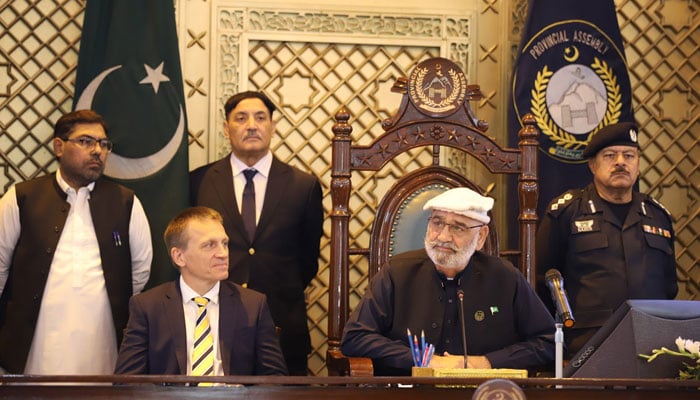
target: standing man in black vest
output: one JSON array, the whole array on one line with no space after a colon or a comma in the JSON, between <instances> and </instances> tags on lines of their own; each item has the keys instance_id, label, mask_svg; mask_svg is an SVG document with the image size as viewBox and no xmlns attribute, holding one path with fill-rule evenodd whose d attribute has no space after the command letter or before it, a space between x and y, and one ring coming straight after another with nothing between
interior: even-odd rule
<instances>
[{"instance_id":1,"label":"standing man in black vest","mask_svg":"<svg viewBox=\"0 0 700 400\"><path fill-rule=\"evenodd\" d=\"M230 239L229 266L230 270L229 279L244 286L266 294L273 319L280 329L281 346L290 375L307 375L307 356L311 349L306 313L305 288L317 273L323 217L321 186L317 178L277 159L269 149L276 126L271 116L276 106L264 93L249 91L233 95L225 104L224 132L231 144L231 155L191 172L191 200L193 204L213 208L222 214L226 232Z\"/></svg>"},{"instance_id":2,"label":"standing man in black vest","mask_svg":"<svg viewBox=\"0 0 700 400\"><path fill-rule=\"evenodd\" d=\"M0 329L0 367L11 373L44 375L55 374L112 374L116 362L117 347L128 318L128 301L132 294L140 292L149 278L152 255L152 249L149 225L140 202L131 190L102 178L106 159L113 146L107 135L107 127L102 117L93 111L82 110L63 115L55 125L52 145L59 164L57 172L14 185L0 200Z\"/></svg>"}]
</instances>

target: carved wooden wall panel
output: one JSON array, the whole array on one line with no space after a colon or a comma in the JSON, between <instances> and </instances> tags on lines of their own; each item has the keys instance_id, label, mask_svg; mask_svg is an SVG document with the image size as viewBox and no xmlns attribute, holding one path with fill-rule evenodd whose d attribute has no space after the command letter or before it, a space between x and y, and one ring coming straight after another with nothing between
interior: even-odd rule
<instances>
[{"instance_id":1,"label":"carved wooden wall panel","mask_svg":"<svg viewBox=\"0 0 700 400\"><path fill-rule=\"evenodd\" d=\"M680 285L679 298L700 300L700 191L700 77L697 73L700 68L700 4L695 0L617 0L616 5L630 72L635 118L640 127L640 143L642 150L640 189L659 199L672 213L676 235L676 247L677 268Z\"/></svg>"}]
</instances>

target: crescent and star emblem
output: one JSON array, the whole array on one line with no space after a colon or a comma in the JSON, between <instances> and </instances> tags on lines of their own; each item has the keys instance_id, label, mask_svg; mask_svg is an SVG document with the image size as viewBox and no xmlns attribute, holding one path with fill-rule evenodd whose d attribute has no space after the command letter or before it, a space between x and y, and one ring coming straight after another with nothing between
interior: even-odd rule
<instances>
[{"instance_id":1,"label":"crescent and star emblem","mask_svg":"<svg viewBox=\"0 0 700 400\"><path fill-rule=\"evenodd\" d=\"M123 180L132 180L139 179L153 175L165 167L175 155L184 137L185 119L182 104L179 108L179 122L171 139L166 145L156 152L145 157L135 158L125 157L113 152L108 156L105 168L104 175ZM117 65L103 71L90 82L80 96L76 105L75 110L91 109L94 97L102 82L108 75L122 67L122 65ZM157 94L160 82L166 82L170 79L162 73L163 62L155 69L145 65L147 75L139 84L151 84L155 93Z\"/></svg>"},{"instance_id":2,"label":"crescent and star emblem","mask_svg":"<svg viewBox=\"0 0 700 400\"><path fill-rule=\"evenodd\" d=\"M569 46L564 50L564 54L563 58L568 62L575 62L579 57L579 51L577 47L575 46Z\"/></svg>"}]
</instances>

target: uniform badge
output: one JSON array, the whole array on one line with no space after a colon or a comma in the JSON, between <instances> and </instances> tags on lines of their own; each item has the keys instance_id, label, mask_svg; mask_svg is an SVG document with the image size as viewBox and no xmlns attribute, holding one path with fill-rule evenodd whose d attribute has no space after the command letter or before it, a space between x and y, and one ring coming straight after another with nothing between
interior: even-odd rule
<instances>
[{"instance_id":1,"label":"uniform badge","mask_svg":"<svg viewBox=\"0 0 700 400\"><path fill-rule=\"evenodd\" d=\"M650 199L649 199L653 204L657 206L661 209L670 217L671 217L671 214L669 210L661 203L656 199L650 196Z\"/></svg>"},{"instance_id":2,"label":"uniform badge","mask_svg":"<svg viewBox=\"0 0 700 400\"><path fill-rule=\"evenodd\" d=\"M474 319L479 322L484 320L485 318L485 313L481 310L479 310L474 313Z\"/></svg>"},{"instance_id":3,"label":"uniform badge","mask_svg":"<svg viewBox=\"0 0 700 400\"><path fill-rule=\"evenodd\" d=\"M552 211L557 211L559 207L564 205L568 202L573 198L573 195L568 192L566 193L551 204L550 209Z\"/></svg>"},{"instance_id":4,"label":"uniform badge","mask_svg":"<svg viewBox=\"0 0 700 400\"><path fill-rule=\"evenodd\" d=\"M594 220L590 219L592 220L574 221L574 223L577 229L577 233L588 232L594 231L593 230L594 224Z\"/></svg>"},{"instance_id":5,"label":"uniform badge","mask_svg":"<svg viewBox=\"0 0 700 400\"><path fill-rule=\"evenodd\" d=\"M659 227L652 226L650 225L644 224L643 227L643 231L646 233L665 237L666 238L671 238L671 233L669 230Z\"/></svg>"}]
</instances>

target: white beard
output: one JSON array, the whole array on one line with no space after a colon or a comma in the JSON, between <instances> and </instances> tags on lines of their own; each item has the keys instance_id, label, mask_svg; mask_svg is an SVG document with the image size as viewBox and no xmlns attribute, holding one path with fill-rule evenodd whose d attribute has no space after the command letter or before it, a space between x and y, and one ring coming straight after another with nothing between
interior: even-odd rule
<instances>
[{"instance_id":1,"label":"white beard","mask_svg":"<svg viewBox=\"0 0 700 400\"><path fill-rule=\"evenodd\" d=\"M460 249L455 247L451 242L429 241L426 236L424 243L426 251L429 257L438 268L438 270L447 271L454 271L454 274L458 273L464 269L475 252L479 241L479 235L475 235L473 240ZM448 247L454 250L454 253L449 252L445 252L435 249L435 246Z\"/></svg>"}]
</instances>

